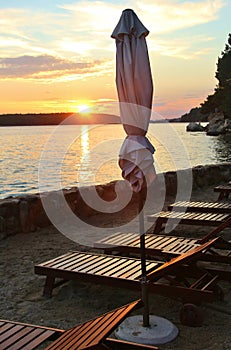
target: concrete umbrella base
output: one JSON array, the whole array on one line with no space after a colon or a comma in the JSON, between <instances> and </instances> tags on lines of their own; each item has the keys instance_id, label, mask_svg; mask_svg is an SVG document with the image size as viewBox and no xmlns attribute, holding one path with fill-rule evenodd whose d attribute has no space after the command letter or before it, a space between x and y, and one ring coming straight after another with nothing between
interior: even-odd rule
<instances>
[{"instance_id":1,"label":"concrete umbrella base","mask_svg":"<svg viewBox=\"0 0 231 350\"><path fill-rule=\"evenodd\" d=\"M115 336L119 339L138 343L148 345L157 345L164 344L170 342L176 338L178 334L178 329L173 323L168 320L161 317L150 315L149 318L150 327L143 327L143 315L137 315L129 317L122 322L115 332Z\"/></svg>"}]
</instances>

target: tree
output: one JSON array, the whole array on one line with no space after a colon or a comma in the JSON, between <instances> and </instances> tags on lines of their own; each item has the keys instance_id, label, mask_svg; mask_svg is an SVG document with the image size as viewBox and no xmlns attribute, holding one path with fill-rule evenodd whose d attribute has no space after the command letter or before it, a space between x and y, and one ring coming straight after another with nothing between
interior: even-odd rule
<instances>
[{"instance_id":1,"label":"tree","mask_svg":"<svg viewBox=\"0 0 231 350\"><path fill-rule=\"evenodd\" d=\"M228 39L228 44L225 45L225 48L221 55L218 59L217 66L217 70L214 76L218 79L218 84L213 95L209 95L205 101L201 105L201 112L203 113L214 112L216 109L224 113L225 118L231 119L231 34L229 34Z\"/></svg>"},{"instance_id":2,"label":"tree","mask_svg":"<svg viewBox=\"0 0 231 350\"><path fill-rule=\"evenodd\" d=\"M229 34L228 43L227 45L226 43L225 49L222 53L222 55L219 59L218 57L217 70L217 71L215 75L219 82L219 87L222 88L222 87L225 88L225 87L230 85L231 77L231 34Z\"/></svg>"}]
</instances>

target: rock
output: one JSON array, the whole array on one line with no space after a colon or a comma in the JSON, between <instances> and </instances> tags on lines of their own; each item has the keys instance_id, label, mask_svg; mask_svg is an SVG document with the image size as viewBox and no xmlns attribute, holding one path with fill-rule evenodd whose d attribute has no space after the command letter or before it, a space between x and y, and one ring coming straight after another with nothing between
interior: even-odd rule
<instances>
[{"instance_id":1,"label":"rock","mask_svg":"<svg viewBox=\"0 0 231 350\"><path fill-rule=\"evenodd\" d=\"M225 134L229 132L231 132L231 120L225 118L223 113L212 113L214 114L210 114L208 118L209 122L209 123L207 127L207 135L212 136L217 136L221 134Z\"/></svg>"},{"instance_id":2,"label":"rock","mask_svg":"<svg viewBox=\"0 0 231 350\"><path fill-rule=\"evenodd\" d=\"M1 215L0 217L0 240L6 237L6 224L5 220Z\"/></svg>"},{"instance_id":3,"label":"rock","mask_svg":"<svg viewBox=\"0 0 231 350\"><path fill-rule=\"evenodd\" d=\"M208 117L208 121L210 125L213 125L217 123L218 122L223 121L225 120L224 115L222 112L217 112L213 113L210 113Z\"/></svg>"},{"instance_id":4,"label":"rock","mask_svg":"<svg viewBox=\"0 0 231 350\"><path fill-rule=\"evenodd\" d=\"M177 190L177 173L173 171L170 171L165 174L165 179L166 193L168 193L168 195L175 195Z\"/></svg>"},{"instance_id":5,"label":"rock","mask_svg":"<svg viewBox=\"0 0 231 350\"><path fill-rule=\"evenodd\" d=\"M225 130L224 126L222 125L214 125L210 127L209 127L206 133L209 136L217 136L221 134L224 134Z\"/></svg>"},{"instance_id":6,"label":"rock","mask_svg":"<svg viewBox=\"0 0 231 350\"><path fill-rule=\"evenodd\" d=\"M20 221L22 232L29 232L28 229L28 221L29 207L27 201L24 200L20 202L19 209L19 215Z\"/></svg>"},{"instance_id":7,"label":"rock","mask_svg":"<svg viewBox=\"0 0 231 350\"><path fill-rule=\"evenodd\" d=\"M186 129L186 131L197 132L205 131L205 127L204 127L199 123L194 122L190 122L187 126Z\"/></svg>"}]
</instances>

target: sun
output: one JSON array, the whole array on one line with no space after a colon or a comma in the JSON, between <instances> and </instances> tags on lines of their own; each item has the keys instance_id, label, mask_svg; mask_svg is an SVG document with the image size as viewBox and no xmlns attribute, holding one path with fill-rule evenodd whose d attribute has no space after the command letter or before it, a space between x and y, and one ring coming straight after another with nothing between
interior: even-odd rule
<instances>
[{"instance_id":1,"label":"sun","mask_svg":"<svg viewBox=\"0 0 231 350\"><path fill-rule=\"evenodd\" d=\"M77 111L82 114L89 114L91 109L91 106L86 104L81 104L77 105Z\"/></svg>"}]
</instances>

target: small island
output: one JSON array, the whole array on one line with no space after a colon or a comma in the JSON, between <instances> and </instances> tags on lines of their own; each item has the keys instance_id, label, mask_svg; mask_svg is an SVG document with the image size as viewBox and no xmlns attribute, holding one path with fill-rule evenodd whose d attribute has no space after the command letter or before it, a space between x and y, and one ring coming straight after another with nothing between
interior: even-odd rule
<instances>
[{"instance_id":1,"label":"small island","mask_svg":"<svg viewBox=\"0 0 231 350\"><path fill-rule=\"evenodd\" d=\"M99 114L91 113L87 114L77 113L45 113L33 114L27 113L29 114L6 114L0 115L0 126L27 126L50 125L56 125L63 124L67 125L100 124L116 124L120 123L120 117L115 115L109 114Z\"/></svg>"}]
</instances>

